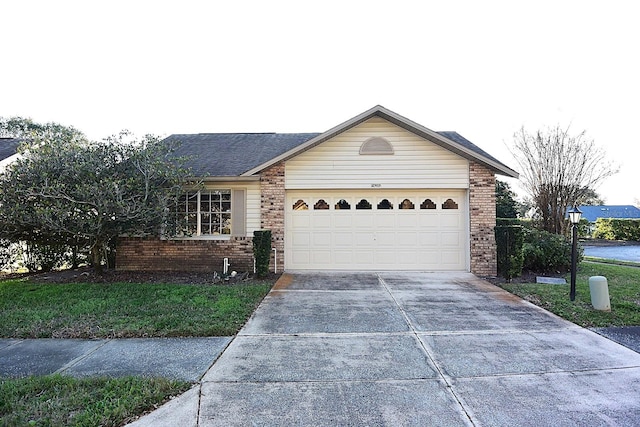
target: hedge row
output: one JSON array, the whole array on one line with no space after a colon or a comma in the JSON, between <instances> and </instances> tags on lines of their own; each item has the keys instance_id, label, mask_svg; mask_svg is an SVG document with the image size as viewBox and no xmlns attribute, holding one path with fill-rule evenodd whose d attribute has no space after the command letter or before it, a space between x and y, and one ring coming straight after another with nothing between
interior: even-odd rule
<instances>
[{"instance_id":1,"label":"hedge row","mask_svg":"<svg viewBox=\"0 0 640 427\"><path fill-rule=\"evenodd\" d=\"M593 237L599 239L617 240L636 241L640 241L640 219L623 219L599 218L596 222Z\"/></svg>"},{"instance_id":2,"label":"hedge row","mask_svg":"<svg viewBox=\"0 0 640 427\"><path fill-rule=\"evenodd\" d=\"M567 272L571 265L571 256L572 246L570 240L563 236L531 228L526 228L520 225L498 225L495 229L497 247L498 273L508 280L521 275L523 270L539 272ZM581 249L578 254L579 260L583 257Z\"/></svg>"}]
</instances>

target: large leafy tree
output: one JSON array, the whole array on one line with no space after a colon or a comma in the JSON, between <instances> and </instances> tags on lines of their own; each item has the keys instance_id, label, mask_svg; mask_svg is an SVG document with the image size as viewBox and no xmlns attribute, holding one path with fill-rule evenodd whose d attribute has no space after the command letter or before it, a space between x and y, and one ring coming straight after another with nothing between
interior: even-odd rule
<instances>
[{"instance_id":1,"label":"large leafy tree","mask_svg":"<svg viewBox=\"0 0 640 427\"><path fill-rule=\"evenodd\" d=\"M563 234L567 225L565 218L567 208L588 198L590 190L598 187L604 180L617 172L617 168L606 159L605 151L596 145L592 139L587 138L585 131L577 134L571 134L569 128L565 129L558 125L554 127L532 133L523 128L514 135L511 151L519 166L522 184L532 201L544 230L557 234Z\"/></svg>"},{"instance_id":2,"label":"large leafy tree","mask_svg":"<svg viewBox=\"0 0 640 427\"><path fill-rule=\"evenodd\" d=\"M0 235L10 240L81 247L88 253L94 267L100 271L106 248L110 241L123 234L157 234L166 219L167 208L180 190L185 173L172 156L172 148L152 135L136 140L126 133L97 142L87 140L81 133L69 128L50 127L46 129L21 134L26 141L21 150L22 157L8 167L4 174L0 175Z\"/></svg>"}]
</instances>

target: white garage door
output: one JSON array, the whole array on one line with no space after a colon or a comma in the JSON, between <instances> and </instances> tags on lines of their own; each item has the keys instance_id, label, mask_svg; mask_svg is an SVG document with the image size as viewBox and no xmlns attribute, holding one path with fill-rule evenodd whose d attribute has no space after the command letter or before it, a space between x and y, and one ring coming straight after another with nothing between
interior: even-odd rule
<instances>
[{"instance_id":1,"label":"white garage door","mask_svg":"<svg viewBox=\"0 0 640 427\"><path fill-rule=\"evenodd\" d=\"M467 197L465 190L321 190L293 190L287 192L285 211L285 267L289 269L378 270L468 271Z\"/></svg>"}]
</instances>

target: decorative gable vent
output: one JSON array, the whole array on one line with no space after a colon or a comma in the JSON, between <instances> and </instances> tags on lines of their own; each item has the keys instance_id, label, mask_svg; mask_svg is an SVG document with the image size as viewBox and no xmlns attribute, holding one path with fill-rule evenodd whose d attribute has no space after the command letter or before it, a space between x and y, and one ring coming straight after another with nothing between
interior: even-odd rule
<instances>
[{"instance_id":1,"label":"decorative gable vent","mask_svg":"<svg viewBox=\"0 0 640 427\"><path fill-rule=\"evenodd\" d=\"M394 154L393 146L385 138L379 137L373 137L368 139L361 145L359 153L365 155L390 155Z\"/></svg>"}]
</instances>

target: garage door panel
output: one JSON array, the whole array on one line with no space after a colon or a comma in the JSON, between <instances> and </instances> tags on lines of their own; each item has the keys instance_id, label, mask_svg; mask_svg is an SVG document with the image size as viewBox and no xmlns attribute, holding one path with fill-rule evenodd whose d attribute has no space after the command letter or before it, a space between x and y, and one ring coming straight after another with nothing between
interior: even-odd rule
<instances>
[{"instance_id":1,"label":"garage door panel","mask_svg":"<svg viewBox=\"0 0 640 427\"><path fill-rule=\"evenodd\" d=\"M384 232L378 230L375 234L376 244L377 247L383 250L383 248L388 247L394 247L396 243L397 237L396 232L392 231Z\"/></svg>"},{"instance_id":2,"label":"garage door panel","mask_svg":"<svg viewBox=\"0 0 640 427\"><path fill-rule=\"evenodd\" d=\"M330 229L332 224L331 223L332 217L328 211L326 212L319 213L315 215L314 214L313 223L313 227L315 230L320 229Z\"/></svg>"},{"instance_id":3,"label":"garage door panel","mask_svg":"<svg viewBox=\"0 0 640 427\"><path fill-rule=\"evenodd\" d=\"M409 232L399 231L401 232L396 232L396 245L400 248L405 248L407 247L416 248L418 244L418 235L415 231Z\"/></svg>"},{"instance_id":4,"label":"garage door panel","mask_svg":"<svg viewBox=\"0 0 640 427\"><path fill-rule=\"evenodd\" d=\"M331 247L332 239L332 233L328 232L314 232L313 235L313 239L312 237L314 249L320 247Z\"/></svg>"},{"instance_id":5,"label":"garage door panel","mask_svg":"<svg viewBox=\"0 0 640 427\"><path fill-rule=\"evenodd\" d=\"M377 250L375 256L375 263L379 266L385 266L385 270L390 266L397 264L396 255L395 251L385 250Z\"/></svg>"},{"instance_id":6,"label":"garage door panel","mask_svg":"<svg viewBox=\"0 0 640 427\"><path fill-rule=\"evenodd\" d=\"M373 266L375 265L374 250L359 250L354 252L353 256L354 260L354 264L357 266L365 266L363 265Z\"/></svg>"},{"instance_id":7,"label":"garage door panel","mask_svg":"<svg viewBox=\"0 0 640 427\"><path fill-rule=\"evenodd\" d=\"M364 232L362 231L356 231L352 234L354 235L354 240L356 245L364 248L368 247L374 244L375 240L375 236L373 232L369 231Z\"/></svg>"},{"instance_id":8,"label":"garage door panel","mask_svg":"<svg viewBox=\"0 0 640 427\"><path fill-rule=\"evenodd\" d=\"M434 270L468 270L467 210L465 192L457 190L344 190L327 192L320 190L296 190L287 192L285 223L285 267L292 269ZM308 203L308 209L297 211L293 209L299 199ZM443 209L443 204L450 198L457 204L457 209ZM355 209L363 198L371 204L371 209ZM379 204L390 209L377 209ZM449 202L447 206L456 207ZM381 203L385 198L388 202Z\"/></svg>"},{"instance_id":9,"label":"garage door panel","mask_svg":"<svg viewBox=\"0 0 640 427\"><path fill-rule=\"evenodd\" d=\"M406 251L399 250L395 252L396 263L400 265L418 265L418 251L414 250L410 250Z\"/></svg>"},{"instance_id":10,"label":"garage door panel","mask_svg":"<svg viewBox=\"0 0 640 427\"><path fill-rule=\"evenodd\" d=\"M337 211L333 218L333 223L334 227L339 228L344 228L351 229L353 221L352 215L348 213L344 213Z\"/></svg>"},{"instance_id":11,"label":"garage door panel","mask_svg":"<svg viewBox=\"0 0 640 427\"><path fill-rule=\"evenodd\" d=\"M396 226L395 223L396 223L395 219L396 219L395 215L386 212L382 213L378 213L375 218L375 224L378 229L381 228L391 229L395 230Z\"/></svg>"},{"instance_id":12,"label":"garage door panel","mask_svg":"<svg viewBox=\"0 0 640 427\"><path fill-rule=\"evenodd\" d=\"M306 265L310 264L311 259L310 256L310 251L306 250L296 250L290 255L292 259L292 263L295 265Z\"/></svg>"},{"instance_id":13,"label":"garage door panel","mask_svg":"<svg viewBox=\"0 0 640 427\"><path fill-rule=\"evenodd\" d=\"M335 246L339 248L342 247L349 247L353 246L354 242L353 233L351 232L334 232L333 235L334 239L333 241Z\"/></svg>"},{"instance_id":14,"label":"garage door panel","mask_svg":"<svg viewBox=\"0 0 640 427\"><path fill-rule=\"evenodd\" d=\"M352 222L354 229L363 229L370 230L375 226L374 217L369 211L361 212L363 211L357 211L354 215L353 222Z\"/></svg>"},{"instance_id":15,"label":"garage door panel","mask_svg":"<svg viewBox=\"0 0 640 427\"><path fill-rule=\"evenodd\" d=\"M434 231L435 232L419 232L419 247L436 247L439 243L439 233Z\"/></svg>"},{"instance_id":16,"label":"garage door panel","mask_svg":"<svg viewBox=\"0 0 640 427\"><path fill-rule=\"evenodd\" d=\"M419 225L420 229L436 228L440 227L439 221L439 217L437 214L425 213L420 213L419 220Z\"/></svg>"},{"instance_id":17,"label":"garage door panel","mask_svg":"<svg viewBox=\"0 0 640 427\"><path fill-rule=\"evenodd\" d=\"M292 235L292 242L294 247L299 248L309 248L310 246L311 238L311 234L308 232L293 232Z\"/></svg>"},{"instance_id":18,"label":"garage door panel","mask_svg":"<svg viewBox=\"0 0 640 427\"><path fill-rule=\"evenodd\" d=\"M450 251L444 250L440 253L442 254L441 261L443 265L454 266L459 264L460 260L460 256L459 252L455 251Z\"/></svg>"},{"instance_id":19,"label":"garage door panel","mask_svg":"<svg viewBox=\"0 0 640 427\"><path fill-rule=\"evenodd\" d=\"M352 266L355 262L353 256L353 251L348 251L334 250L334 257L333 264L338 265Z\"/></svg>"},{"instance_id":20,"label":"garage door panel","mask_svg":"<svg viewBox=\"0 0 640 427\"><path fill-rule=\"evenodd\" d=\"M401 212L397 218L397 227L400 229L413 229L415 230L418 225L418 218L415 213L405 214L405 212Z\"/></svg>"},{"instance_id":21,"label":"garage door panel","mask_svg":"<svg viewBox=\"0 0 640 427\"><path fill-rule=\"evenodd\" d=\"M423 250L418 252L418 262L422 265L430 266L439 264L440 258L440 251L436 249L432 249L428 250Z\"/></svg>"},{"instance_id":22,"label":"garage door panel","mask_svg":"<svg viewBox=\"0 0 640 427\"><path fill-rule=\"evenodd\" d=\"M311 253L311 257L313 265L330 265L332 257L331 258L332 250L326 250L314 249Z\"/></svg>"},{"instance_id":23,"label":"garage door panel","mask_svg":"<svg viewBox=\"0 0 640 427\"><path fill-rule=\"evenodd\" d=\"M449 214L445 215L441 215L439 222L442 227L459 229L461 225L461 219L459 215L454 215Z\"/></svg>"},{"instance_id":24,"label":"garage door panel","mask_svg":"<svg viewBox=\"0 0 640 427\"><path fill-rule=\"evenodd\" d=\"M441 235L441 240L442 246L448 246L459 247L460 243L460 233L456 232L442 232Z\"/></svg>"},{"instance_id":25,"label":"garage door panel","mask_svg":"<svg viewBox=\"0 0 640 427\"><path fill-rule=\"evenodd\" d=\"M291 218L292 223L291 225L294 230L309 228L310 226L310 217L307 213L301 214L297 212L295 214L290 216Z\"/></svg>"}]
</instances>

